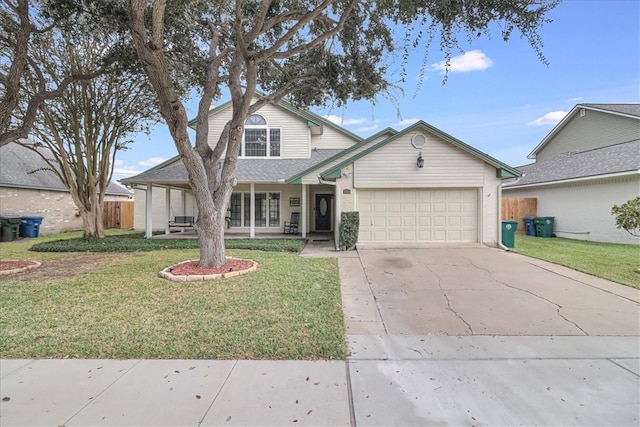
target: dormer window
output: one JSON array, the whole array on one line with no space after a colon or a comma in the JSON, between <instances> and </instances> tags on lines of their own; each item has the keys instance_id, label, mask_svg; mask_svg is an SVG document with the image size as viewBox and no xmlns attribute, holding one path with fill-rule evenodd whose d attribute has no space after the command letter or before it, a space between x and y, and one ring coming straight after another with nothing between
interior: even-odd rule
<instances>
[{"instance_id":1,"label":"dormer window","mask_svg":"<svg viewBox=\"0 0 640 427\"><path fill-rule=\"evenodd\" d=\"M245 129L242 147L241 148L240 156L249 157L280 157L280 128L269 128L264 117L258 114L253 114L248 117L245 122Z\"/></svg>"}]
</instances>

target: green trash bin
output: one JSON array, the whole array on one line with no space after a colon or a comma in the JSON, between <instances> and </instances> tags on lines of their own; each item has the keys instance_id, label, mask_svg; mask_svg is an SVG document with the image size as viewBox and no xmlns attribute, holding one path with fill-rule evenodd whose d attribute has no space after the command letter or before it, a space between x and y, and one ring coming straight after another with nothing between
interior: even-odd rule
<instances>
[{"instance_id":1,"label":"green trash bin","mask_svg":"<svg viewBox=\"0 0 640 427\"><path fill-rule=\"evenodd\" d=\"M554 225L554 217L537 217L533 220L536 226L537 236L540 237L554 237L553 233Z\"/></svg>"},{"instance_id":2,"label":"green trash bin","mask_svg":"<svg viewBox=\"0 0 640 427\"><path fill-rule=\"evenodd\" d=\"M515 235L518 225L518 221L512 220L502 220L502 244L508 248L515 248Z\"/></svg>"},{"instance_id":3,"label":"green trash bin","mask_svg":"<svg viewBox=\"0 0 640 427\"><path fill-rule=\"evenodd\" d=\"M13 215L7 215L3 216L0 216L0 241L4 242L13 241L17 240L18 236L18 232L22 217Z\"/></svg>"}]
</instances>

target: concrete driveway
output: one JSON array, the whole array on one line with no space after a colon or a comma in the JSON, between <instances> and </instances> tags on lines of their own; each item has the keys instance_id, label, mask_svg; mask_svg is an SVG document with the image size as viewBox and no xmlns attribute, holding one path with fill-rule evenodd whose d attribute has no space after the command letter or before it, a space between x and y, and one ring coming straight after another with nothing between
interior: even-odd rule
<instances>
[{"instance_id":1,"label":"concrete driveway","mask_svg":"<svg viewBox=\"0 0 640 427\"><path fill-rule=\"evenodd\" d=\"M347 334L438 335L614 335L619 336L640 335L640 291L545 262L536 260L513 253L478 245L458 245L423 249L359 250L359 258L339 258Z\"/></svg>"}]
</instances>

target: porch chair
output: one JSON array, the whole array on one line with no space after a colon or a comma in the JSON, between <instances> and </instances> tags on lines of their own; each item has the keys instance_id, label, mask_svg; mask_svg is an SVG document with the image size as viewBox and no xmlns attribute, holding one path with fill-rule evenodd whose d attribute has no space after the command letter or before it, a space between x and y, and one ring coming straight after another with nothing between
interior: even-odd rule
<instances>
[{"instance_id":1,"label":"porch chair","mask_svg":"<svg viewBox=\"0 0 640 427\"><path fill-rule=\"evenodd\" d=\"M292 212L291 214L291 218L289 222L285 221L284 224L284 233L287 234L297 234L298 232L298 228L300 213L298 212Z\"/></svg>"}]
</instances>

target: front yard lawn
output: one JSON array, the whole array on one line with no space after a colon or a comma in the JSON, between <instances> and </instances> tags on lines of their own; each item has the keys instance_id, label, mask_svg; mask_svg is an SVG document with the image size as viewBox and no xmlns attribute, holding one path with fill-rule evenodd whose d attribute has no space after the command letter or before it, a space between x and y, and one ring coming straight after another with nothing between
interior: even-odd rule
<instances>
[{"instance_id":1,"label":"front yard lawn","mask_svg":"<svg viewBox=\"0 0 640 427\"><path fill-rule=\"evenodd\" d=\"M514 252L555 263L595 276L636 288L640 288L640 273L635 272L640 266L640 245L632 245L601 243L559 238L541 238L523 235L516 235L516 240Z\"/></svg>"},{"instance_id":2,"label":"front yard lawn","mask_svg":"<svg viewBox=\"0 0 640 427\"><path fill-rule=\"evenodd\" d=\"M291 253L248 250L227 250L229 256L252 259L259 263L259 269L255 272L228 279L202 282L171 282L157 276L161 269L181 261L198 258L198 249L181 250L169 249L140 252L99 254L45 253L27 251L32 242L12 242L2 247L2 259L25 259L41 261L44 265L30 272L12 276L0 276L0 358L158 358L211 359L341 359L346 358L345 333L336 259L307 259ZM64 264L80 260L93 266L77 274L65 274ZM43 275L47 267L58 263L63 267L57 274ZM37 241L55 240L47 236Z\"/></svg>"}]
</instances>

